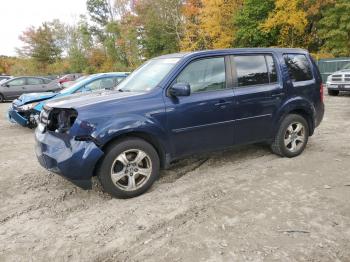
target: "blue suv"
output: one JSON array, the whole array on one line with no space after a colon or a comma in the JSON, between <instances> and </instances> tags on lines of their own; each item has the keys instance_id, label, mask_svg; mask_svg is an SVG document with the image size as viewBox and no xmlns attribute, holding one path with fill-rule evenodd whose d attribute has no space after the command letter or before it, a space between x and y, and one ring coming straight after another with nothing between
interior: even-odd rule
<instances>
[{"instance_id":1,"label":"blue suv","mask_svg":"<svg viewBox=\"0 0 350 262\"><path fill-rule=\"evenodd\" d=\"M320 74L315 63L307 51L299 49L258 48L260 49L232 49L203 51L166 55L149 60L129 76L118 86L118 90L107 94L89 94L82 96L72 96L54 100L46 105L40 116L39 123L36 133L36 155L42 166L67 178L83 188L91 188L91 177L97 175L105 191L116 197L125 198L137 196L146 191L158 177L160 168L167 168L172 161L194 154L226 148L236 145L263 142L269 143L273 152L281 156L294 157L302 153L315 129L320 123L324 115L323 90Z\"/></svg>"}]
</instances>

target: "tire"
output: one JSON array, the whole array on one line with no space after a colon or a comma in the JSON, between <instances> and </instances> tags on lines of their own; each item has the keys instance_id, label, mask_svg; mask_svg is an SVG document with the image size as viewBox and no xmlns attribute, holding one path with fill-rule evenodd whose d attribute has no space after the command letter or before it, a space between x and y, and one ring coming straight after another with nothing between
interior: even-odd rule
<instances>
[{"instance_id":1,"label":"tire","mask_svg":"<svg viewBox=\"0 0 350 262\"><path fill-rule=\"evenodd\" d=\"M304 150L307 144L309 135L309 127L307 122L305 118L299 115L293 114L289 114L282 120L281 124L272 144L271 143L271 148L274 153L283 157L287 157L291 158L300 155Z\"/></svg>"},{"instance_id":2,"label":"tire","mask_svg":"<svg viewBox=\"0 0 350 262\"><path fill-rule=\"evenodd\" d=\"M335 96L339 95L339 90L332 90L328 89L328 94L331 96Z\"/></svg>"},{"instance_id":3,"label":"tire","mask_svg":"<svg viewBox=\"0 0 350 262\"><path fill-rule=\"evenodd\" d=\"M3 103L5 100L3 95L1 93L0 95L0 103Z\"/></svg>"},{"instance_id":4,"label":"tire","mask_svg":"<svg viewBox=\"0 0 350 262\"><path fill-rule=\"evenodd\" d=\"M104 190L111 195L118 198L130 198L138 196L147 191L158 178L159 177L160 163L159 157L153 146L142 139L136 138L127 138L125 139L119 140L108 146L105 156L97 171L97 175Z\"/></svg>"}]
</instances>

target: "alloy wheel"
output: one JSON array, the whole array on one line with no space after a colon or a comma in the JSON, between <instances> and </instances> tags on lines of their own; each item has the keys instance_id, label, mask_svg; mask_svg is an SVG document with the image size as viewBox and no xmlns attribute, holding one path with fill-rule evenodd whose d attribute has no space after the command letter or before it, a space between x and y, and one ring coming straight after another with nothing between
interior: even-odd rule
<instances>
[{"instance_id":1,"label":"alloy wheel","mask_svg":"<svg viewBox=\"0 0 350 262\"><path fill-rule=\"evenodd\" d=\"M149 179L152 173L152 162L150 157L144 151L137 149L132 149L123 152L117 156L112 165L111 170L111 179L116 187L125 191L134 191L142 187Z\"/></svg>"},{"instance_id":2,"label":"alloy wheel","mask_svg":"<svg viewBox=\"0 0 350 262\"><path fill-rule=\"evenodd\" d=\"M290 124L286 130L284 137L284 144L287 150L291 152L296 152L302 148L305 142L305 128L302 123L297 122L293 122L295 123Z\"/></svg>"}]
</instances>

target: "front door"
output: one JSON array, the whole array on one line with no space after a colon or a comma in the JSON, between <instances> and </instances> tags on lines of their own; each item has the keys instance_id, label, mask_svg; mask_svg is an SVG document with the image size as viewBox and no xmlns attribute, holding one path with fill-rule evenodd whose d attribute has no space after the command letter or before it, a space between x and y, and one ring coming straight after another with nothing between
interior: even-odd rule
<instances>
[{"instance_id":1,"label":"front door","mask_svg":"<svg viewBox=\"0 0 350 262\"><path fill-rule=\"evenodd\" d=\"M6 91L6 97L11 99L19 97L21 94L26 93L27 89L26 88L26 79L24 78L15 78L17 79L13 79L13 80L6 83L7 90Z\"/></svg>"},{"instance_id":2,"label":"front door","mask_svg":"<svg viewBox=\"0 0 350 262\"><path fill-rule=\"evenodd\" d=\"M173 147L174 157L179 157L184 155L223 147L233 143L233 94L232 83L228 82L227 72L229 72L229 57L220 57L206 58L193 61L185 67L172 84L177 83L186 83L190 85L191 91L190 96L176 97L166 96L165 100L166 106L168 128L171 135L171 139Z\"/></svg>"},{"instance_id":3,"label":"front door","mask_svg":"<svg viewBox=\"0 0 350 262\"><path fill-rule=\"evenodd\" d=\"M235 144L242 144L262 141L272 138L274 117L285 96L283 85L280 77L279 70L276 66L277 64L272 54L258 54L248 55L236 55L231 57L233 66L233 71L235 86L234 90L235 98L235 104L234 108L235 118Z\"/></svg>"}]
</instances>

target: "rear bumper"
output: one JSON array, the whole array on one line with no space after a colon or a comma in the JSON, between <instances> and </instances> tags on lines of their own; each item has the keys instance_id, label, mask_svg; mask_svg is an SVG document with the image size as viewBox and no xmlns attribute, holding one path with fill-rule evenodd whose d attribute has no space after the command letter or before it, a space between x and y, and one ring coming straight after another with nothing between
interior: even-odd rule
<instances>
[{"instance_id":1,"label":"rear bumper","mask_svg":"<svg viewBox=\"0 0 350 262\"><path fill-rule=\"evenodd\" d=\"M29 120L18 113L11 105L9 108L8 113L8 117L11 122L15 122L25 127L28 126L29 122Z\"/></svg>"},{"instance_id":2,"label":"rear bumper","mask_svg":"<svg viewBox=\"0 0 350 262\"><path fill-rule=\"evenodd\" d=\"M36 128L35 137L36 142L35 149L36 155L40 164L48 170L64 177L76 185L84 189L90 189L92 186L91 179L95 167L98 161L103 155L103 151L92 142L88 141L77 141L65 134L58 134L51 132L42 133Z\"/></svg>"}]
</instances>

